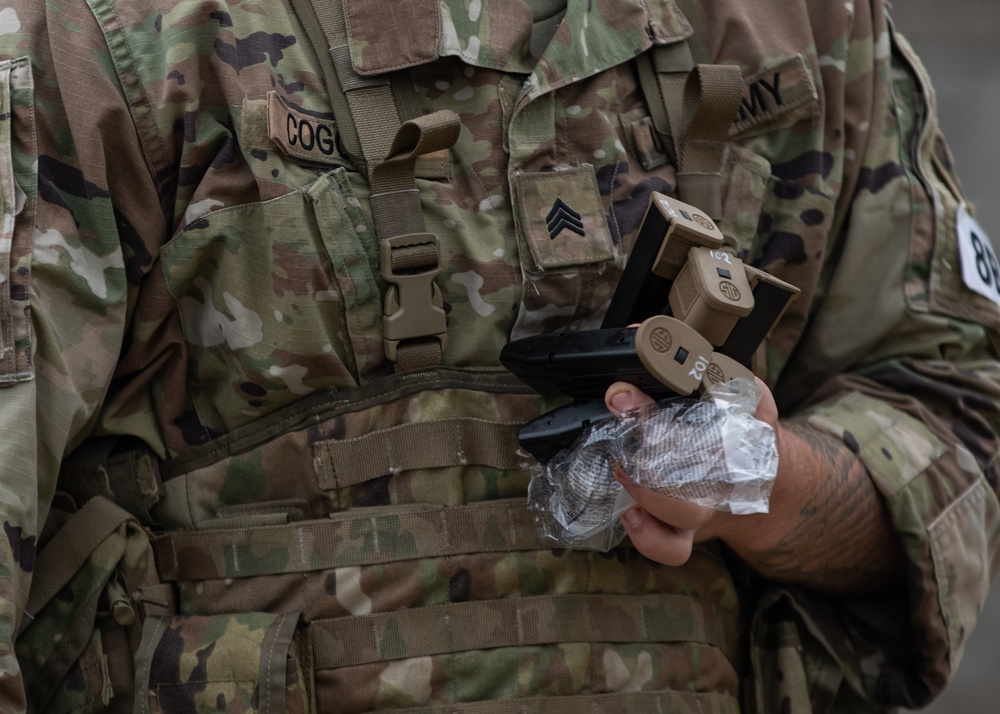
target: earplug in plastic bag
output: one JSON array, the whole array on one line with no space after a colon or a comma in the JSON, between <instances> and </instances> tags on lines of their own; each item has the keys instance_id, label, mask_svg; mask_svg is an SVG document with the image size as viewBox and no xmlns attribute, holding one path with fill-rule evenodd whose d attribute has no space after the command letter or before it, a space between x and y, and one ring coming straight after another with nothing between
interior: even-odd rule
<instances>
[{"instance_id":1,"label":"earplug in plastic bag","mask_svg":"<svg viewBox=\"0 0 1000 714\"><path fill-rule=\"evenodd\" d=\"M544 465L534 465L527 503L542 534L560 547L607 551L619 543L625 534L618 517L635 503L615 478L616 464L635 484L708 508L740 514L766 512L778 462L773 428L756 419L756 385L748 380L736 380L710 388L701 399L675 398L588 426L570 449L562 451Z\"/></svg>"}]
</instances>

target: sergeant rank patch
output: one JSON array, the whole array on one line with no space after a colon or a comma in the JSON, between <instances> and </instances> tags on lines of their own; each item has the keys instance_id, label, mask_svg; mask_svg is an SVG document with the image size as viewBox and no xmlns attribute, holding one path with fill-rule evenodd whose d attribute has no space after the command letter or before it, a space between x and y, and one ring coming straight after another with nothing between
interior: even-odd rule
<instances>
[{"instance_id":1,"label":"sergeant rank patch","mask_svg":"<svg viewBox=\"0 0 1000 714\"><path fill-rule=\"evenodd\" d=\"M565 230L569 230L574 232L581 236L586 236L581 215L568 206L561 198L557 198L546 218L550 239L555 239L558 234Z\"/></svg>"},{"instance_id":2,"label":"sergeant rank patch","mask_svg":"<svg viewBox=\"0 0 1000 714\"><path fill-rule=\"evenodd\" d=\"M593 167L588 164L556 171L519 172L514 175L512 183L513 195L517 210L517 228L521 239L530 252L536 271L541 271L600 264L614 257L614 248L606 219L604 206Z\"/></svg>"}]
</instances>

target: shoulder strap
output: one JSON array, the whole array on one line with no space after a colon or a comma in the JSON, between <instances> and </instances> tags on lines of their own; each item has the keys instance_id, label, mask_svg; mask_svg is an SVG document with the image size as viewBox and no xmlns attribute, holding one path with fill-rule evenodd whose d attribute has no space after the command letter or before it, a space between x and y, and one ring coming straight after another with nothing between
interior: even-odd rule
<instances>
[{"instance_id":1,"label":"shoulder strap","mask_svg":"<svg viewBox=\"0 0 1000 714\"><path fill-rule=\"evenodd\" d=\"M132 516L99 495L88 502L66 522L38 554L35 562L34 575L15 643L26 687L29 711L48 711L47 705L73 664L77 662L93 637L95 624L103 601L116 623L126 627L135 622L135 612L128 594L117 579L116 570L128 547L125 537L111 538ZM71 584L71 598L60 600L58 594ZM43 618L33 626L36 616Z\"/></svg>"},{"instance_id":2,"label":"shoulder strap","mask_svg":"<svg viewBox=\"0 0 1000 714\"><path fill-rule=\"evenodd\" d=\"M61 527L54 537L37 555L33 579L19 631L23 631L46 604L61 591L80 570L100 544L124 523L135 518L106 498L98 496L90 500Z\"/></svg>"},{"instance_id":3,"label":"shoulder strap","mask_svg":"<svg viewBox=\"0 0 1000 714\"><path fill-rule=\"evenodd\" d=\"M684 88L688 75L695 68L689 45L685 40L668 45L655 46L641 58L638 64L640 84L653 120L654 127L663 140L668 153L676 164L679 155L677 144L682 132L682 123L684 100Z\"/></svg>"},{"instance_id":4,"label":"shoulder strap","mask_svg":"<svg viewBox=\"0 0 1000 714\"><path fill-rule=\"evenodd\" d=\"M682 201L699 207L715 219L721 218L721 193L722 165L728 133L743 96L743 84L741 70L735 65L695 65L687 41L652 48L639 62L640 83L650 109L654 125L677 166L680 197Z\"/></svg>"},{"instance_id":5,"label":"shoulder strap","mask_svg":"<svg viewBox=\"0 0 1000 714\"><path fill-rule=\"evenodd\" d=\"M460 123L456 114L446 110L423 116L409 80L390 80L400 73L370 77L360 75L352 65L343 0L291 0L295 10L315 46L327 48L328 54L318 53L345 150L368 175L371 191L371 206L380 247L380 273L390 285L385 301L383 338L386 354L398 371L427 368L439 364L446 335L446 320L440 291L432 280L442 268L436 236L424 233L424 222L416 184L416 161L419 156L451 147L457 141Z\"/></svg>"}]
</instances>

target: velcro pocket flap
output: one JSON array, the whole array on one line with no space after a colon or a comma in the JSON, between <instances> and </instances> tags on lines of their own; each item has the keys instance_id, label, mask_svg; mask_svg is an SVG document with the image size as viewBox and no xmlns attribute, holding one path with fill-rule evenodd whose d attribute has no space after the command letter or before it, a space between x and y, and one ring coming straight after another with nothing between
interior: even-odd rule
<instances>
[{"instance_id":1,"label":"velcro pocket flap","mask_svg":"<svg viewBox=\"0 0 1000 714\"><path fill-rule=\"evenodd\" d=\"M349 0L345 5L346 18L351 60L356 71L363 76L376 75L425 63L437 58L441 26L439 6L437 0L396 0L391 4L371 2L366 0Z\"/></svg>"},{"instance_id":2,"label":"velcro pocket flap","mask_svg":"<svg viewBox=\"0 0 1000 714\"><path fill-rule=\"evenodd\" d=\"M605 210L593 168L587 164L562 171L516 174L514 183L519 231L530 252L536 272L601 263L614 258L614 248L605 215Z\"/></svg>"}]
</instances>

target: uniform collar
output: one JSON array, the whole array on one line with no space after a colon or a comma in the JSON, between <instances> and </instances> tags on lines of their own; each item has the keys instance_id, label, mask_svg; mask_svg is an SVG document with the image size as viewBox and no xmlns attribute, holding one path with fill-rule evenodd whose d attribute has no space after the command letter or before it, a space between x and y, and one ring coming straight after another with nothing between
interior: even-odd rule
<instances>
[{"instance_id":1,"label":"uniform collar","mask_svg":"<svg viewBox=\"0 0 1000 714\"><path fill-rule=\"evenodd\" d=\"M567 11L554 37L538 61L530 53L531 14L527 6L519 0L346 0L352 61L360 74L369 76L422 64L438 56L455 56L468 65L528 76L528 94L536 96L626 62L654 44L668 44L688 37L693 31L673 0L568 0ZM422 26L409 28L404 35L386 31L385 20L401 13L399 2L406 6L404 13ZM431 29L437 23L437 34Z\"/></svg>"}]
</instances>

